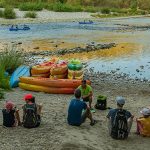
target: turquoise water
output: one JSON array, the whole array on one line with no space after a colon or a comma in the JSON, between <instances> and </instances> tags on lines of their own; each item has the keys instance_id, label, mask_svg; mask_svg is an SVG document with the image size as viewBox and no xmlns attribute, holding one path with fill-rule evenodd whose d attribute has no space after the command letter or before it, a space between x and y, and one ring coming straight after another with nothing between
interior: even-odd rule
<instances>
[{"instance_id":1,"label":"turquoise water","mask_svg":"<svg viewBox=\"0 0 150 150\"><path fill-rule=\"evenodd\" d=\"M29 41L39 39L62 39L68 41L80 43L86 43L94 41L95 42L102 40L102 43L106 43L103 39L107 39L106 42L116 42L116 43L125 42L134 43L141 46L140 50L135 51L131 53L122 56L114 57L100 57L98 56L93 59L89 60L89 67L94 67L94 71L109 72L117 69L116 73L124 73L128 74L133 78L145 78L150 80L150 41L149 43L150 35L150 29L144 29L124 30L120 30L125 28L124 27L116 24L144 25L150 24L150 18L131 18L129 19L108 19L101 21L95 23L90 25L79 25L78 22L68 22L48 23L26 24L30 26L31 30L25 31L9 31L9 26L0 26L0 41L6 41L4 40L15 41ZM140 66L144 66L141 70ZM136 71L138 68L139 72Z\"/></svg>"}]
</instances>

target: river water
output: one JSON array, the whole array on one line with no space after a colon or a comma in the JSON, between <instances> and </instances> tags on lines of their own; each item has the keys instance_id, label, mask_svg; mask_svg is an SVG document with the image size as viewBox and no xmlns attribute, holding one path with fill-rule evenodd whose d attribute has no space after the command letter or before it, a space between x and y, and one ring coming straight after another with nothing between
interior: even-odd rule
<instances>
[{"instance_id":1,"label":"river water","mask_svg":"<svg viewBox=\"0 0 150 150\"><path fill-rule=\"evenodd\" d=\"M120 48L112 50L108 50L93 54L93 57L88 57L88 63L89 67L93 67L95 71L104 72L127 73L131 78L141 78L141 79L145 78L150 80L150 40L149 42L150 36L150 28L128 28L128 25L136 25L141 26L150 24L150 18L129 18L127 19L106 19L101 21L97 21L90 25L79 25L78 22L70 22L44 23L28 24L32 30L26 31L20 31L14 32L16 31L10 32L9 30L9 26L0 26L0 41L29 41L38 39L63 39L64 41L78 43L88 43L92 42L99 43L107 43L114 42L118 44L124 43ZM83 55L88 55L87 53Z\"/></svg>"}]
</instances>

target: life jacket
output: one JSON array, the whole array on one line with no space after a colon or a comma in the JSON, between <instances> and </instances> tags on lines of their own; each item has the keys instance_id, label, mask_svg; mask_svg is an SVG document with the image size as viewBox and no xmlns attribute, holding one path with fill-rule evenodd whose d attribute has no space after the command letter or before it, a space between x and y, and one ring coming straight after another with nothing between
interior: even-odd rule
<instances>
[{"instance_id":1,"label":"life jacket","mask_svg":"<svg viewBox=\"0 0 150 150\"><path fill-rule=\"evenodd\" d=\"M139 131L139 132L141 135L150 137L150 117L146 118L142 117L138 119L137 120L138 126L140 126Z\"/></svg>"}]
</instances>

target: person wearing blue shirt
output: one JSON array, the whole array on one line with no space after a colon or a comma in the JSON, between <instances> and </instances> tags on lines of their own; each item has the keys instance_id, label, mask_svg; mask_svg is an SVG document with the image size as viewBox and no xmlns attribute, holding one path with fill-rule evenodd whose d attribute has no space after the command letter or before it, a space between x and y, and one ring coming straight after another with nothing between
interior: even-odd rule
<instances>
[{"instance_id":1,"label":"person wearing blue shirt","mask_svg":"<svg viewBox=\"0 0 150 150\"><path fill-rule=\"evenodd\" d=\"M75 93L75 98L71 100L68 110L68 118L67 116L68 124L71 125L80 126L81 124L85 122L86 118L89 118L91 122L90 125L93 126L96 122L92 117L92 115L90 111L90 109L84 101L81 101L81 91L80 89L76 89L74 95ZM84 109L84 113L83 111Z\"/></svg>"},{"instance_id":2,"label":"person wearing blue shirt","mask_svg":"<svg viewBox=\"0 0 150 150\"><path fill-rule=\"evenodd\" d=\"M108 120L108 123L109 133L111 133L112 125L115 119L115 117L117 113L120 109L124 110L123 107L125 103L125 99L121 96L119 96L116 98L117 108L113 109L110 110L107 116ZM128 111L126 110L125 114L127 119L128 127L128 133L129 133L131 128L134 116Z\"/></svg>"}]
</instances>

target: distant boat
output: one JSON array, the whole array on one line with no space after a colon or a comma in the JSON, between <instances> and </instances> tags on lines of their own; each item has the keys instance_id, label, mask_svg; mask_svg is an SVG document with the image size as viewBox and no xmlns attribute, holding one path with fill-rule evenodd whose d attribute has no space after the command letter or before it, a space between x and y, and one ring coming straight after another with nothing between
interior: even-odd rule
<instances>
[{"instance_id":1,"label":"distant boat","mask_svg":"<svg viewBox=\"0 0 150 150\"><path fill-rule=\"evenodd\" d=\"M9 31L13 31L24 30L22 31L30 30L30 27L25 25L25 26L22 27L24 28L14 27L13 26L9 28Z\"/></svg>"},{"instance_id":2,"label":"distant boat","mask_svg":"<svg viewBox=\"0 0 150 150\"><path fill-rule=\"evenodd\" d=\"M79 24L93 24L94 22L90 20L88 21L79 22Z\"/></svg>"}]
</instances>

